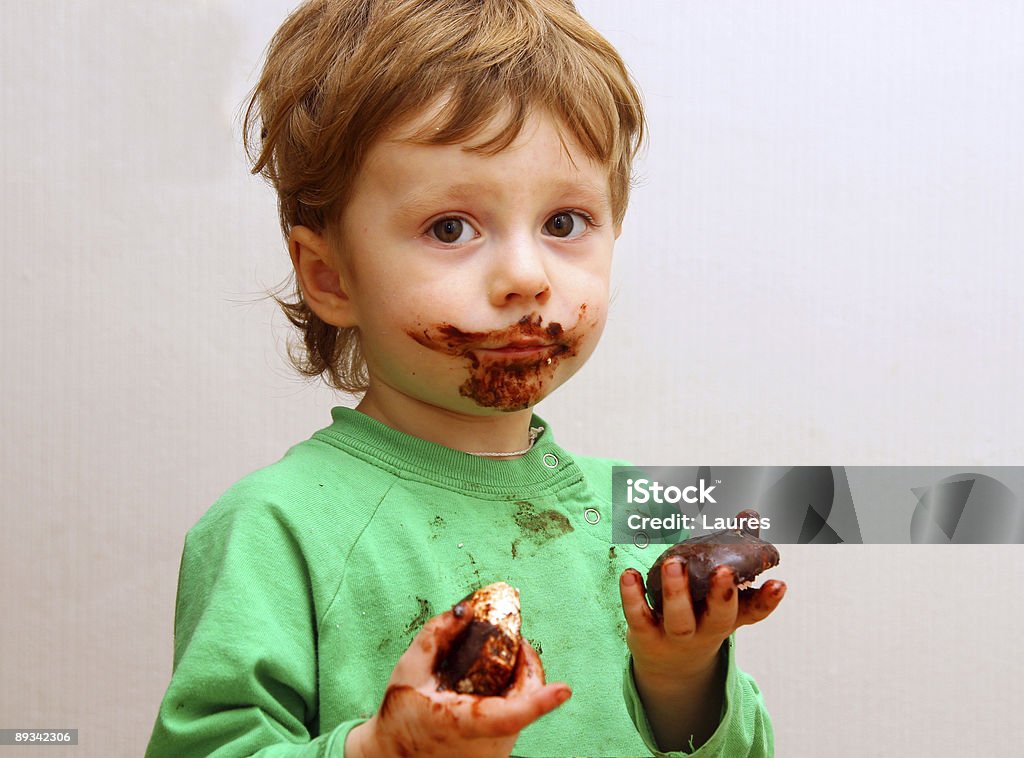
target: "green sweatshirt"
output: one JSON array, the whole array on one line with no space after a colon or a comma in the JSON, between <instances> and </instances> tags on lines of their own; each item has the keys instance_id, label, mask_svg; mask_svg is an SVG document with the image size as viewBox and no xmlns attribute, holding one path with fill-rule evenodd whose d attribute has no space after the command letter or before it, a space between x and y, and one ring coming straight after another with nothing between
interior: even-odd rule
<instances>
[{"instance_id":1,"label":"green sweatshirt","mask_svg":"<svg viewBox=\"0 0 1024 758\"><path fill-rule=\"evenodd\" d=\"M337 407L331 425L291 448L282 459L243 478L226 492L187 534L181 563L175 619L173 676L158 713L146 756L342 756L346 733L376 711L394 664L424 623L481 585L503 580L520 589L524 633L541 655L548 682L565 681L574 689L572 699L520 732L514 756L659 755L632 679L617 577L630 565L645 572L659 552L611 543L611 461L571 457L546 430L530 453L511 462L475 457L398 432L354 410ZM725 705L719 728L693 756L772 756L772 726L755 682L736 667L730 639Z\"/></svg>"}]
</instances>

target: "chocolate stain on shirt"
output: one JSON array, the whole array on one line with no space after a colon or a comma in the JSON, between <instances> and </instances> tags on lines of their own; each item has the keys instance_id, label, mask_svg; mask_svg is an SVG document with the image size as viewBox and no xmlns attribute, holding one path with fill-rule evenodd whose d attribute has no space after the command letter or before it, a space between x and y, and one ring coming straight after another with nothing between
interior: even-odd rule
<instances>
[{"instance_id":1,"label":"chocolate stain on shirt","mask_svg":"<svg viewBox=\"0 0 1024 758\"><path fill-rule=\"evenodd\" d=\"M560 362L576 355L585 333L583 320L587 307L585 303L580 306L576 325L567 329L557 322L543 323L543 317L538 314L524 316L511 326L502 329L484 332L465 331L449 323L442 323L416 331L407 331L407 335L426 348L450 355L465 357L468 361L468 376L459 389L460 395L472 399L479 405L509 411L523 410L539 401L544 383L552 378ZM504 357L491 350L530 340L545 347L529 358Z\"/></svg>"},{"instance_id":2,"label":"chocolate stain on shirt","mask_svg":"<svg viewBox=\"0 0 1024 758\"><path fill-rule=\"evenodd\" d=\"M551 540L574 530L566 515L554 510L537 511L533 504L525 501L515 503L518 509L513 518L518 527L523 530L524 536L538 544Z\"/></svg>"},{"instance_id":3,"label":"chocolate stain on shirt","mask_svg":"<svg viewBox=\"0 0 1024 758\"><path fill-rule=\"evenodd\" d=\"M412 619L403 632L407 634L416 631L426 623L433 615L430 602L424 598L416 597L419 604L419 611Z\"/></svg>"},{"instance_id":4,"label":"chocolate stain on shirt","mask_svg":"<svg viewBox=\"0 0 1024 758\"><path fill-rule=\"evenodd\" d=\"M430 523L431 527L430 538L432 540L437 540L440 536L446 524L444 518L437 514L434 519Z\"/></svg>"},{"instance_id":5,"label":"chocolate stain on shirt","mask_svg":"<svg viewBox=\"0 0 1024 758\"><path fill-rule=\"evenodd\" d=\"M474 591L484 586L485 584L482 579L480 571L473 555L467 551L466 554L473 572L476 578L476 583L474 586Z\"/></svg>"}]
</instances>

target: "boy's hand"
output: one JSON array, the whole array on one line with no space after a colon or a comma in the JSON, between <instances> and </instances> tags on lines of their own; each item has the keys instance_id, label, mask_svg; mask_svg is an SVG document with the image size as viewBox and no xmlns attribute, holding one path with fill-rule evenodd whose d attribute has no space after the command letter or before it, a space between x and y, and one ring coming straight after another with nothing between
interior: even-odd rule
<instances>
[{"instance_id":1,"label":"boy's hand","mask_svg":"<svg viewBox=\"0 0 1024 758\"><path fill-rule=\"evenodd\" d=\"M657 619L647 601L643 579L636 569L627 569L621 577L620 590L623 609L628 626L627 643L633 657L636 674L656 678L678 678L703 671L713 664L723 641L740 626L760 622L780 604L787 585L780 580L767 580L760 589L741 592L736 589L732 569L721 565L714 572L703 613L697 619L691 601L685 563L674 557L662 565L663 606L661 619Z\"/></svg>"},{"instance_id":2,"label":"boy's hand","mask_svg":"<svg viewBox=\"0 0 1024 758\"><path fill-rule=\"evenodd\" d=\"M656 618L646 599L643 579L636 569L627 569L620 578L620 594L627 625L627 644L633 659L634 679L659 745L664 750L685 748L692 734L698 747L713 733L718 721L724 689L724 670L719 665L719 652L724 641L740 626L764 620L779 604L786 591L785 582L769 579L757 590L737 591L732 568L721 566L714 571L702 614L695 615L690 596L685 564L675 557L662 564L663 609L661 618Z\"/></svg>"},{"instance_id":3,"label":"boy's hand","mask_svg":"<svg viewBox=\"0 0 1024 758\"><path fill-rule=\"evenodd\" d=\"M521 730L571 697L571 689L565 683L545 684L543 668L538 655L526 640L522 640L513 681L505 695L500 697L482 697L438 689L439 681L434 672L435 661L445 654L459 634L472 620L472 609L468 601L463 601L458 616L451 610L430 620L412 641L392 672L381 706L373 718L350 731L345 744L346 755L359 756L508 756Z\"/></svg>"}]
</instances>

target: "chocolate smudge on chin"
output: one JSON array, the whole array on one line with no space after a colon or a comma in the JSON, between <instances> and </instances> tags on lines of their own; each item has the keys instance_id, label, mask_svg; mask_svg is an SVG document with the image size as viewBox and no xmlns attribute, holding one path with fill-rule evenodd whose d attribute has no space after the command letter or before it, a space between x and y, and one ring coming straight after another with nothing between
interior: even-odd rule
<instances>
[{"instance_id":1,"label":"chocolate smudge on chin","mask_svg":"<svg viewBox=\"0 0 1024 758\"><path fill-rule=\"evenodd\" d=\"M466 357L469 362L469 376L459 389L460 395L471 399L481 406L508 411L524 410L542 399L544 385L553 378L561 361L577 355L584 334L582 328L587 306L584 302L579 308L576 326L566 329L558 322L543 323L543 317L539 314L523 316L517 323L503 329L486 332L467 332L447 322L417 331L407 331L408 335L424 347L449 355ZM505 358L486 351L484 347L505 345L526 340L544 340L549 346L536 357L524 358Z\"/></svg>"},{"instance_id":2,"label":"chocolate smudge on chin","mask_svg":"<svg viewBox=\"0 0 1024 758\"><path fill-rule=\"evenodd\" d=\"M544 380L554 374L558 358L570 352L566 346L559 346L543 359L483 361L475 361L471 375L459 389L460 395L474 400L478 405L510 411L522 410L540 401ZM551 359L551 364L547 364L547 358Z\"/></svg>"}]
</instances>

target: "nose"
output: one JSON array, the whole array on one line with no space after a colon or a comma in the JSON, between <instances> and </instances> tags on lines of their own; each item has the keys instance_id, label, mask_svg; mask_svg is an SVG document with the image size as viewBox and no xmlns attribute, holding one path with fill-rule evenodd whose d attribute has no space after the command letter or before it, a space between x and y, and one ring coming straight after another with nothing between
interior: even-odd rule
<instances>
[{"instance_id":1,"label":"nose","mask_svg":"<svg viewBox=\"0 0 1024 758\"><path fill-rule=\"evenodd\" d=\"M544 304L551 296L551 284L544 263L544 251L537 242L527 239L509 241L495 250L495 258L488 287L489 299L494 306L501 306L518 303L531 303Z\"/></svg>"}]
</instances>

